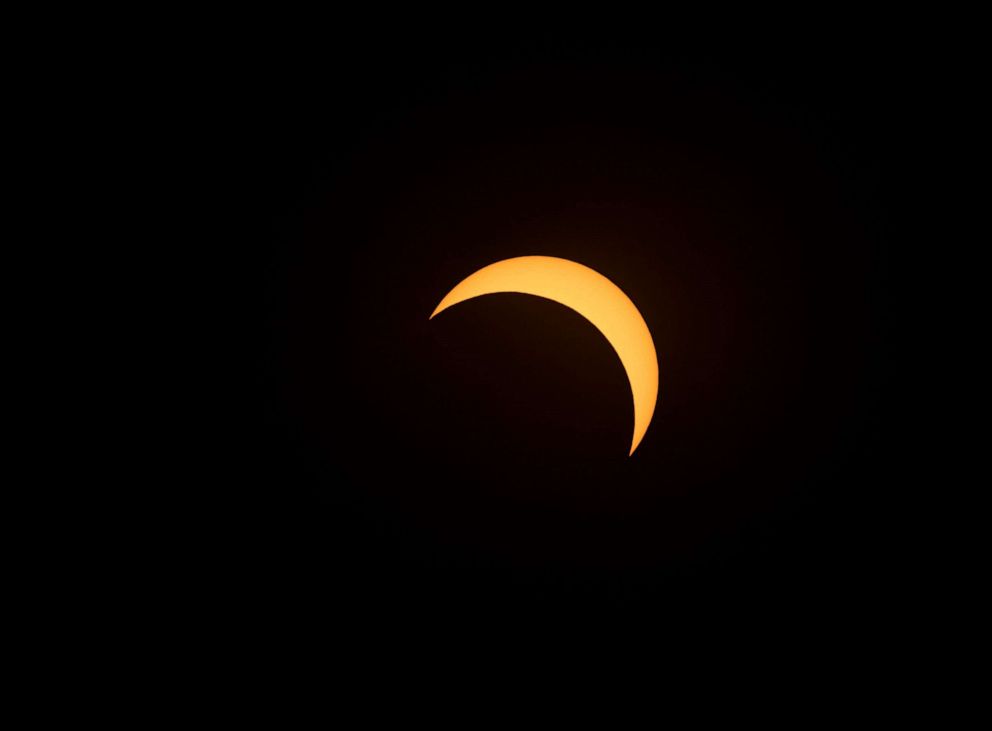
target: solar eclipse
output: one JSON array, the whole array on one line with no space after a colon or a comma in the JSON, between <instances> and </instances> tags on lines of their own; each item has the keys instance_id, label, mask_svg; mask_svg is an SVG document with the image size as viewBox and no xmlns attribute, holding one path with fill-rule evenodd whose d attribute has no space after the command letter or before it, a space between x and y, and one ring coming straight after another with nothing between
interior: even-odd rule
<instances>
[{"instance_id":1,"label":"solar eclipse","mask_svg":"<svg viewBox=\"0 0 992 731\"><path fill-rule=\"evenodd\" d=\"M500 261L482 268L463 280L444 297L431 315L431 319L449 307L472 298L493 293L516 292L546 298L569 307L585 317L605 336L620 358L631 386L634 408L634 429L629 455L633 455L644 436L654 413L658 391L658 363L654 343L646 323L634 304L615 284L597 272L583 265L562 258L539 256L525 256Z\"/></svg>"}]
</instances>

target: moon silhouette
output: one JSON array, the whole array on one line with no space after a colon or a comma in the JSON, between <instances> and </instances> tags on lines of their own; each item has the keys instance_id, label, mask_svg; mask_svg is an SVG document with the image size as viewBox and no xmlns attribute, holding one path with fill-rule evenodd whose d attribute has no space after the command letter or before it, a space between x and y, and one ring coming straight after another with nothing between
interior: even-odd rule
<instances>
[{"instance_id":1,"label":"moon silhouette","mask_svg":"<svg viewBox=\"0 0 992 731\"><path fill-rule=\"evenodd\" d=\"M524 256L499 261L480 269L457 284L440 302L429 319L455 304L483 295L497 293L524 293L552 300L571 308L591 322L606 338L618 355L625 370L631 387L634 410L633 436L629 456L633 453L644 437L653 416L657 400L659 369L654 343L646 323L634 304L614 283L591 268L566 259L542 256Z\"/></svg>"}]
</instances>

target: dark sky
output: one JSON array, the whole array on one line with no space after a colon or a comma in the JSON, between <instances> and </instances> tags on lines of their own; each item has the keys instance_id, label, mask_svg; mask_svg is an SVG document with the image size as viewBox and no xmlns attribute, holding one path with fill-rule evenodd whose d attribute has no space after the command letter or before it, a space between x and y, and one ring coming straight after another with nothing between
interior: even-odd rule
<instances>
[{"instance_id":1,"label":"dark sky","mask_svg":"<svg viewBox=\"0 0 992 731\"><path fill-rule=\"evenodd\" d=\"M215 531L230 592L292 610L298 606L355 627L392 618L487 617L574 608L648 616L658 611L712 612L729 605L764 616L822 617L873 594L879 569L886 454L886 358L887 182L895 122L887 81L896 59L876 38L849 38L842 44L798 36L786 43L722 45L718 52L679 50L658 38L431 38L394 34L339 39L325 48L283 46L229 66L219 103L232 110L216 133L237 143L213 181L223 221L215 232L231 268L221 343L237 355L219 387L231 400L210 447L223 457L211 483L224 497ZM653 422L634 457L627 457L632 421L629 386L619 360L603 337L577 314L549 301L514 294L480 298L427 321L438 300L458 281L489 262L526 254L558 256L587 264L617 283L640 309L654 336L660 363L660 392Z\"/></svg>"}]
</instances>

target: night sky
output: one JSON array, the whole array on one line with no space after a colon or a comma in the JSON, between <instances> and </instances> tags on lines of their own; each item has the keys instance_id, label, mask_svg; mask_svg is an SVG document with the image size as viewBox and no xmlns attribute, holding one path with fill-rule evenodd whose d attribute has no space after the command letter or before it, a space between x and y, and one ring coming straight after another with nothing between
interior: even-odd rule
<instances>
[{"instance_id":1,"label":"night sky","mask_svg":"<svg viewBox=\"0 0 992 731\"><path fill-rule=\"evenodd\" d=\"M212 521L219 590L287 613L312 612L343 632L392 621L477 622L580 610L650 617L662 611L714 617L726 608L800 623L850 613L877 590L887 442L886 292L888 207L885 196L893 121L884 81L891 59L873 38L724 46L718 53L678 50L645 32L638 38L423 37L396 32L271 53L227 66L221 101L233 112L215 133L237 143L212 181L222 222L211 231L229 268L216 344L234 356L216 378L225 406L210 425L215 466L203 476L222 508ZM627 457L634 413L625 372L605 338L578 314L558 304L525 295L493 295L466 302L429 321L435 304L462 278L493 261L532 253L585 263L613 281L634 301L652 332L660 364L660 390L653 421L636 453Z\"/></svg>"}]
</instances>

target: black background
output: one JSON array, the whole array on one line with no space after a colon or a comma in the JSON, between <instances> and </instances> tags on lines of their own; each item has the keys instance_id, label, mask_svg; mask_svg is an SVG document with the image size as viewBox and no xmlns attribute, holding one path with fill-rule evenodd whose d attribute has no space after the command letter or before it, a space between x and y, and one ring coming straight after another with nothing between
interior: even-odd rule
<instances>
[{"instance_id":1,"label":"black background","mask_svg":"<svg viewBox=\"0 0 992 731\"><path fill-rule=\"evenodd\" d=\"M337 37L325 46L295 48L291 38L232 58L213 86L224 113L213 132L227 154L205 182L220 221L210 232L224 258L221 317L205 350L222 349L224 367L210 371L219 408L200 419L211 467L201 475L222 506L204 521L213 545L209 584L249 605L324 617L342 632L397 622L482 622L619 611L623 617L744 615L797 624L856 622L884 589L887 434L887 174L898 136L890 89L898 58L878 35L726 43L690 51L650 34L519 39L495 34L410 34L397 32ZM660 363L660 392L653 422L634 456L627 457L633 415L629 387L618 359L605 339L577 314L557 304L521 295L488 295L427 320L439 299L462 278L494 260L528 254L558 256L584 263L611 279L633 299L652 331Z\"/></svg>"}]
</instances>

